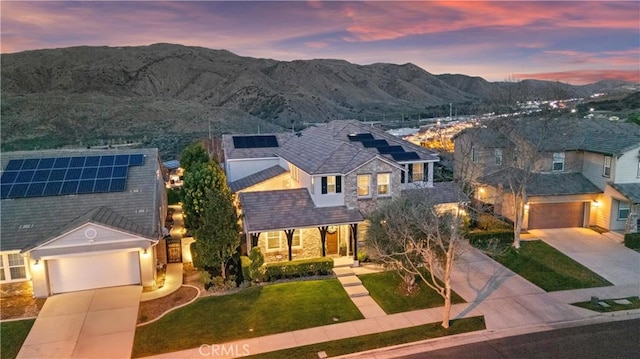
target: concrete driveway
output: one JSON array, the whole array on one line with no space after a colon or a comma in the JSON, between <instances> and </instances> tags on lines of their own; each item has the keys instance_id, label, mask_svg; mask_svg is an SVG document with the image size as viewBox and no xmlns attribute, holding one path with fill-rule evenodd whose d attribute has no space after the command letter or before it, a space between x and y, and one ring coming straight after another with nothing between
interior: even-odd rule
<instances>
[{"instance_id":1,"label":"concrete driveway","mask_svg":"<svg viewBox=\"0 0 640 359\"><path fill-rule=\"evenodd\" d=\"M142 287L138 286L123 286L60 294L49 297L38 316L17 357L22 358L129 358L131 354Z\"/></svg>"},{"instance_id":2,"label":"concrete driveway","mask_svg":"<svg viewBox=\"0 0 640 359\"><path fill-rule=\"evenodd\" d=\"M606 279L615 285L638 284L640 280L640 254L609 238L587 228L567 228L561 229L529 230L531 238L539 238L558 250Z\"/></svg>"}]
</instances>

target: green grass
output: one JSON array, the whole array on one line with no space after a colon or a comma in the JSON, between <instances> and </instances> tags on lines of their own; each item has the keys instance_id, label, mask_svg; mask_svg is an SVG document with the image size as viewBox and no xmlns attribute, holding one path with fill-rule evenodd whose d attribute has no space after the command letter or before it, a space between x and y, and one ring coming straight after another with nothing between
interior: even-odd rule
<instances>
[{"instance_id":1,"label":"green grass","mask_svg":"<svg viewBox=\"0 0 640 359\"><path fill-rule=\"evenodd\" d=\"M334 279L321 280L292 282L251 288L232 295L202 298L191 304L168 314L157 322L137 328L133 348L133 356L138 357L198 347L203 344L222 343L245 338L249 338L354 320L364 318L349 298L338 280Z\"/></svg>"},{"instance_id":2,"label":"green grass","mask_svg":"<svg viewBox=\"0 0 640 359\"><path fill-rule=\"evenodd\" d=\"M572 305L595 311L600 312L609 312L636 309L640 308L640 298L636 296L634 297L611 299L604 299L598 300L606 303L611 307L604 307L598 304L595 304L590 301L584 302L572 303ZM632 304L620 304L614 302L619 299L625 299L629 300Z\"/></svg>"},{"instance_id":3,"label":"green grass","mask_svg":"<svg viewBox=\"0 0 640 359\"><path fill-rule=\"evenodd\" d=\"M4 359L7 358L15 358L35 321L35 319L28 319L26 320L12 321L0 323L0 344L1 342L0 351L0 358Z\"/></svg>"},{"instance_id":4,"label":"green grass","mask_svg":"<svg viewBox=\"0 0 640 359\"><path fill-rule=\"evenodd\" d=\"M533 241L523 241L519 250L510 249L503 255L494 257L495 260L546 291L556 291L607 286L612 284L587 268L568 257L542 241L537 240Z\"/></svg>"},{"instance_id":5,"label":"green grass","mask_svg":"<svg viewBox=\"0 0 640 359\"><path fill-rule=\"evenodd\" d=\"M402 280L400 276L394 271L385 271L385 272L366 274L359 277L365 287L369 292L371 296L387 314L437 307L444 305L444 300L440 295L430 288L420 280L415 280L419 287L418 291L409 295L401 293L400 287ZM461 297L452 291L452 304L461 303L465 302Z\"/></svg>"},{"instance_id":6,"label":"green grass","mask_svg":"<svg viewBox=\"0 0 640 359\"><path fill-rule=\"evenodd\" d=\"M400 344L469 332L486 329L484 319L481 315L480 317L475 317L452 320L448 329L441 328L441 323L434 323L379 333L310 345L250 356L246 358L274 359L287 358L318 358L317 353L323 351L330 357L342 355Z\"/></svg>"}]
</instances>

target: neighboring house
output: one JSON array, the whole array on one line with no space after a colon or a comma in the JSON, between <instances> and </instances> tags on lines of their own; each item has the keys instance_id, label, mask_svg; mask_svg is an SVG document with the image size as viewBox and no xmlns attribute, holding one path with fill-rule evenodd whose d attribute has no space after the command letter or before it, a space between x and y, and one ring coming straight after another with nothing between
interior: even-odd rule
<instances>
[{"instance_id":1,"label":"neighboring house","mask_svg":"<svg viewBox=\"0 0 640 359\"><path fill-rule=\"evenodd\" d=\"M180 166L180 162L177 160L169 160L171 161L166 161L162 163L163 170L165 171L165 177L168 178L167 185L168 188L177 188L183 186L183 170Z\"/></svg>"},{"instance_id":2,"label":"neighboring house","mask_svg":"<svg viewBox=\"0 0 640 359\"><path fill-rule=\"evenodd\" d=\"M258 245L268 261L286 260L331 255L353 255L357 260L358 242L363 240L366 229L365 216L374 209L380 200L396 197L404 190L425 188L434 190L433 167L439 159L436 153L354 120L332 122L305 130L297 134L223 135L225 167L230 187L238 196L247 249ZM452 197L440 196L443 201ZM442 191L451 190L445 186Z\"/></svg>"},{"instance_id":3,"label":"neighboring house","mask_svg":"<svg viewBox=\"0 0 640 359\"><path fill-rule=\"evenodd\" d=\"M514 220L513 196L509 193L510 183L519 178L527 180L527 200L523 229L596 226L613 231L637 231L638 207L640 200L640 126L633 124L590 119L570 119L538 120L530 119L509 127L510 132L506 132L503 127L494 128L490 127L466 129L455 137L455 161L454 176L472 181L481 186L475 195L476 200L491 205L496 213ZM531 159L526 163L522 163L524 159Z\"/></svg>"},{"instance_id":4,"label":"neighboring house","mask_svg":"<svg viewBox=\"0 0 640 359\"><path fill-rule=\"evenodd\" d=\"M86 150L56 150L2 153L2 174L0 179L1 201L0 283L5 284L31 280L34 297L46 297L53 294L94 288L136 284L146 286L154 286L158 261L166 263L166 258L157 258L156 245L162 240L163 227L167 210L165 185L157 149L146 149Z\"/></svg>"}]
</instances>

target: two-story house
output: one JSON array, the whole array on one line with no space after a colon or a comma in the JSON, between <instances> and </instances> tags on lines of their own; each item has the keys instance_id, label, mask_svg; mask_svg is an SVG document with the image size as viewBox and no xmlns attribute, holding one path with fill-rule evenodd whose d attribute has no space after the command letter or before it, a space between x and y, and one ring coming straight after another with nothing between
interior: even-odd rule
<instances>
[{"instance_id":1,"label":"two-story house","mask_svg":"<svg viewBox=\"0 0 640 359\"><path fill-rule=\"evenodd\" d=\"M455 161L454 176L468 180L478 185L475 195L476 200L492 206L496 214L514 219L514 197L511 189L525 182L526 194L525 214L523 224L524 229L598 226L613 231L637 231L638 205L640 201L640 125L591 119L565 119L548 120L524 119L515 120L507 126L488 123L486 127L467 129L455 137Z\"/></svg>"},{"instance_id":2,"label":"two-story house","mask_svg":"<svg viewBox=\"0 0 640 359\"><path fill-rule=\"evenodd\" d=\"M358 241L364 239L365 216L371 212L379 201L397 196L405 189L424 189L450 193L454 192L453 185L433 183L433 166L439 159L436 153L354 120L334 121L293 134L247 135L224 135L223 140L226 172L230 187L238 196L247 249L258 245L268 261L286 260L331 255L352 255L357 259ZM441 203L458 201L442 194L438 196Z\"/></svg>"}]
</instances>

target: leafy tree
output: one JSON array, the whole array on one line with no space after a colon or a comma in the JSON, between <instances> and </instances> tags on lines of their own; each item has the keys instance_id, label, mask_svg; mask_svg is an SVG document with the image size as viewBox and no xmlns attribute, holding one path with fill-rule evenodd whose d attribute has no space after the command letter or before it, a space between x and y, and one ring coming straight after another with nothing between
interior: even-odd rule
<instances>
[{"instance_id":1,"label":"leafy tree","mask_svg":"<svg viewBox=\"0 0 640 359\"><path fill-rule=\"evenodd\" d=\"M372 261L380 264L389 269L395 269L402 276L407 287L413 287L417 278L438 293L444 300L444 305L442 327L449 328L451 305L451 276L453 264L459 253L459 242L462 237L463 216L459 213L438 213L426 191L416 191L410 194L403 194L399 197L384 203L370 217L371 224L367 233L366 245L367 251Z\"/></svg>"},{"instance_id":2,"label":"leafy tree","mask_svg":"<svg viewBox=\"0 0 640 359\"><path fill-rule=\"evenodd\" d=\"M206 189L212 189L232 195L226 183L226 176L218 164L210 162L196 166L190 170L185 172L182 192L183 208L185 215L185 226L190 229L195 230L199 228L203 223L202 215L205 209L205 205L207 200L205 194Z\"/></svg>"},{"instance_id":3,"label":"leafy tree","mask_svg":"<svg viewBox=\"0 0 640 359\"><path fill-rule=\"evenodd\" d=\"M636 112L628 115L628 119L627 117L628 122L634 123L638 125L640 125L640 112Z\"/></svg>"},{"instance_id":4,"label":"leafy tree","mask_svg":"<svg viewBox=\"0 0 640 359\"><path fill-rule=\"evenodd\" d=\"M206 188L203 200L203 210L201 214L201 224L195 231L195 237L196 241L191 246L194 264L196 267L205 269L219 266L223 279L226 279L226 262L231 259L239 244L239 237L240 229L236 212L232 199L230 191L222 191L215 189Z\"/></svg>"},{"instance_id":5,"label":"leafy tree","mask_svg":"<svg viewBox=\"0 0 640 359\"><path fill-rule=\"evenodd\" d=\"M181 155L180 164L183 169L187 172L192 170L201 165L207 164L210 159L207 151L202 142L194 142L183 149Z\"/></svg>"}]
</instances>

